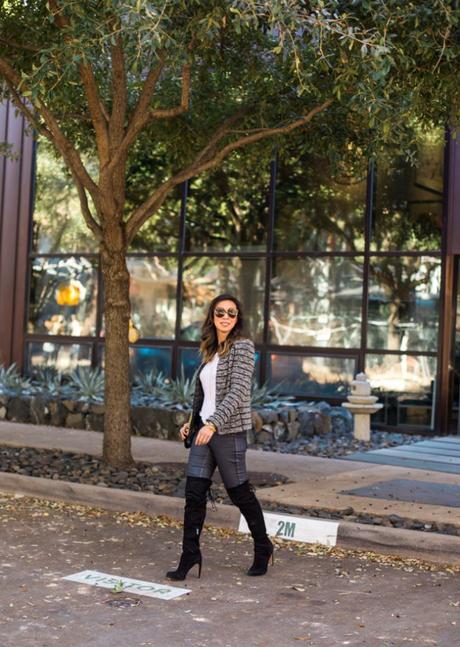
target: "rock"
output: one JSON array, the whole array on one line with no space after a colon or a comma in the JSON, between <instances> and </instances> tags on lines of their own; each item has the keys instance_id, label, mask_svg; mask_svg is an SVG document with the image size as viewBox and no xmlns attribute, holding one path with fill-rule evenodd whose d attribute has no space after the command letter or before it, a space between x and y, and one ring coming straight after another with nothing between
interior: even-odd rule
<instances>
[{"instance_id":1,"label":"rock","mask_svg":"<svg viewBox=\"0 0 460 647\"><path fill-rule=\"evenodd\" d=\"M284 408L279 412L279 420L285 424L289 423L290 421L290 413L288 409Z\"/></svg>"},{"instance_id":2,"label":"rock","mask_svg":"<svg viewBox=\"0 0 460 647\"><path fill-rule=\"evenodd\" d=\"M261 417L263 421L263 424L267 424L274 423L278 422L279 418L278 413L274 410L261 408L263 409L258 409L257 412Z\"/></svg>"},{"instance_id":3,"label":"rock","mask_svg":"<svg viewBox=\"0 0 460 647\"><path fill-rule=\"evenodd\" d=\"M173 418L174 424L178 426L176 427L180 427L189 420L190 412L182 411L176 411L174 412L173 413Z\"/></svg>"},{"instance_id":4,"label":"rock","mask_svg":"<svg viewBox=\"0 0 460 647\"><path fill-rule=\"evenodd\" d=\"M76 412L74 413L68 413L68 414L65 420L65 426L69 428L80 429L85 429L86 427L84 417L81 413Z\"/></svg>"},{"instance_id":5,"label":"rock","mask_svg":"<svg viewBox=\"0 0 460 647\"><path fill-rule=\"evenodd\" d=\"M75 402L75 409L76 411L84 414L88 412L89 412L91 404L89 402L82 400Z\"/></svg>"},{"instance_id":6,"label":"rock","mask_svg":"<svg viewBox=\"0 0 460 647\"><path fill-rule=\"evenodd\" d=\"M0 419L5 419L7 414L7 410L5 406L0 406Z\"/></svg>"},{"instance_id":7,"label":"rock","mask_svg":"<svg viewBox=\"0 0 460 647\"><path fill-rule=\"evenodd\" d=\"M103 403L94 403L94 402L89 404L89 410L90 414L98 415L102 415L102 417L105 413L105 404Z\"/></svg>"},{"instance_id":8,"label":"rock","mask_svg":"<svg viewBox=\"0 0 460 647\"><path fill-rule=\"evenodd\" d=\"M247 431L246 437L248 446L252 446L253 445L257 442L256 439L256 433L253 428L252 430Z\"/></svg>"},{"instance_id":9,"label":"rock","mask_svg":"<svg viewBox=\"0 0 460 647\"><path fill-rule=\"evenodd\" d=\"M252 421L252 425L255 432L256 433L260 432L262 429L264 421L260 413L256 411L252 411L251 413Z\"/></svg>"},{"instance_id":10,"label":"rock","mask_svg":"<svg viewBox=\"0 0 460 647\"><path fill-rule=\"evenodd\" d=\"M292 441L297 438L298 434L299 434L300 424L299 422L289 422L287 425L287 441Z\"/></svg>"},{"instance_id":11,"label":"rock","mask_svg":"<svg viewBox=\"0 0 460 647\"><path fill-rule=\"evenodd\" d=\"M30 422L30 399L28 398L12 397L9 402L7 412L7 419L13 422L23 422L25 423Z\"/></svg>"},{"instance_id":12,"label":"rock","mask_svg":"<svg viewBox=\"0 0 460 647\"><path fill-rule=\"evenodd\" d=\"M67 410L71 412L75 411L76 407L76 403L75 401L66 399L67 400L63 400L62 403Z\"/></svg>"},{"instance_id":13,"label":"rock","mask_svg":"<svg viewBox=\"0 0 460 647\"><path fill-rule=\"evenodd\" d=\"M324 401L321 401L315 404L316 411L317 410L326 415L330 415L332 408L332 406L328 403Z\"/></svg>"},{"instance_id":14,"label":"rock","mask_svg":"<svg viewBox=\"0 0 460 647\"><path fill-rule=\"evenodd\" d=\"M85 418L85 426L87 430L97 431L104 432L104 415L100 415L89 413Z\"/></svg>"},{"instance_id":15,"label":"rock","mask_svg":"<svg viewBox=\"0 0 460 647\"><path fill-rule=\"evenodd\" d=\"M264 426L260 432L256 434L256 441L258 444L273 443L273 434L272 430L268 431L266 428L266 424Z\"/></svg>"},{"instance_id":16,"label":"rock","mask_svg":"<svg viewBox=\"0 0 460 647\"><path fill-rule=\"evenodd\" d=\"M331 427L333 432L339 435L344 434L348 434L352 432L353 428L353 417L351 413L346 409L342 407L334 407L331 411L330 415L331 419Z\"/></svg>"},{"instance_id":17,"label":"rock","mask_svg":"<svg viewBox=\"0 0 460 647\"><path fill-rule=\"evenodd\" d=\"M331 418L323 413L319 412L316 412L314 418L313 424L315 433L321 435L325 435L331 431Z\"/></svg>"},{"instance_id":18,"label":"rock","mask_svg":"<svg viewBox=\"0 0 460 647\"><path fill-rule=\"evenodd\" d=\"M65 422L66 416L68 412L60 400L51 400L48 406L50 414L50 424L54 426L63 426Z\"/></svg>"},{"instance_id":19,"label":"rock","mask_svg":"<svg viewBox=\"0 0 460 647\"><path fill-rule=\"evenodd\" d=\"M48 400L38 394L30 399L30 409L31 421L35 424L46 424L48 421L49 415Z\"/></svg>"},{"instance_id":20,"label":"rock","mask_svg":"<svg viewBox=\"0 0 460 647\"><path fill-rule=\"evenodd\" d=\"M299 431L302 436L307 437L313 436L314 432L314 422L315 416L314 412L309 409L303 409L298 411L298 415Z\"/></svg>"},{"instance_id":21,"label":"rock","mask_svg":"<svg viewBox=\"0 0 460 647\"><path fill-rule=\"evenodd\" d=\"M273 427L273 437L277 442L281 442L287 440L288 438L288 430L285 423L281 422L277 422Z\"/></svg>"}]
</instances>

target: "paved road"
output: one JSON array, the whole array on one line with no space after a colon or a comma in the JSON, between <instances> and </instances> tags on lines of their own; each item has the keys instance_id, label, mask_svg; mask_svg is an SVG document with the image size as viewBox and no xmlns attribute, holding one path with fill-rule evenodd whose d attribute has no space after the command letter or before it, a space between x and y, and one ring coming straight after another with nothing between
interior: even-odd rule
<instances>
[{"instance_id":1,"label":"paved road","mask_svg":"<svg viewBox=\"0 0 460 647\"><path fill-rule=\"evenodd\" d=\"M228 531L207 530L204 543L204 564L201 581L192 574L186 581L190 594L168 602L64 581L62 576L88 569L162 583L164 572L176 562L179 549L180 531L176 524L147 518L141 515L109 513L22 498L0 497L0 644L4 647L82 647L136 647L140 646L195 647L254 647L304 644L314 647L332 647L339 645L379 647L436 645L449 647L460 643L460 604L459 573L451 569L426 570L418 562L399 562L386 557L375 561L363 555L285 544L276 551L276 562L267 577L249 578L243 573L251 558L251 544L247 538ZM111 608L106 602L128 598L140 600L137 607Z\"/></svg>"}]
</instances>

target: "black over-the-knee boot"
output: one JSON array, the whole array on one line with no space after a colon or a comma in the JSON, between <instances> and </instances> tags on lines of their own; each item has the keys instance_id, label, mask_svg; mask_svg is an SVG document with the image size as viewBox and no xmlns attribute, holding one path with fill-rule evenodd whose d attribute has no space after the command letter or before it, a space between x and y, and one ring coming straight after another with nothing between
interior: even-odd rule
<instances>
[{"instance_id":1,"label":"black over-the-knee boot","mask_svg":"<svg viewBox=\"0 0 460 647\"><path fill-rule=\"evenodd\" d=\"M212 482L208 479L193 477L187 477L186 482L182 553L177 570L168 571L166 575L169 578L175 580L184 580L189 570L197 563L199 568L198 577L201 575L202 559L199 544L200 535L204 524L206 513L206 504L209 488Z\"/></svg>"},{"instance_id":2,"label":"black over-the-knee boot","mask_svg":"<svg viewBox=\"0 0 460 647\"><path fill-rule=\"evenodd\" d=\"M226 490L232 502L239 508L247 523L252 536L254 540L254 562L247 572L249 576L263 575L266 573L268 564L271 556L273 564L273 555L274 547L267 535L265 523L262 510L259 502L248 480L240 485Z\"/></svg>"}]
</instances>

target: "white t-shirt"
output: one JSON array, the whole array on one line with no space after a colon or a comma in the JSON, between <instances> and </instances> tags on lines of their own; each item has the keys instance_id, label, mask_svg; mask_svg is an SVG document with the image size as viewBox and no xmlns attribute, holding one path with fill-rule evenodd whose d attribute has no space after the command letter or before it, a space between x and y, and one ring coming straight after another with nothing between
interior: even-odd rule
<instances>
[{"instance_id":1,"label":"white t-shirt","mask_svg":"<svg viewBox=\"0 0 460 647\"><path fill-rule=\"evenodd\" d=\"M202 407L200 413L201 419L205 421L215 412L216 404L216 375L219 356L217 352L212 359L203 368L200 373L200 379L204 393L204 398Z\"/></svg>"}]
</instances>

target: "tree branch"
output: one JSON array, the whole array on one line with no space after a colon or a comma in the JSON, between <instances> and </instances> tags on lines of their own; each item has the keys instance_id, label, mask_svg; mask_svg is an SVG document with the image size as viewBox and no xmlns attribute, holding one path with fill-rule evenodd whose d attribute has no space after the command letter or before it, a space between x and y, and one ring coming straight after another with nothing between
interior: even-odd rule
<instances>
[{"instance_id":1,"label":"tree branch","mask_svg":"<svg viewBox=\"0 0 460 647\"><path fill-rule=\"evenodd\" d=\"M109 122L109 131L111 154L113 156L114 151L121 143L123 139L125 122L128 102L127 89L127 84L123 43L119 31L115 37L115 42L111 47L112 71L112 111Z\"/></svg>"},{"instance_id":2,"label":"tree branch","mask_svg":"<svg viewBox=\"0 0 460 647\"><path fill-rule=\"evenodd\" d=\"M187 64L183 66L182 77L182 83L181 100L180 105L169 109L158 109L150 111L150 118L157 119L161 119L174 117L184 113L189 109L191 78L191 64Z\"/></svg>"},{"instance_id":3,"label":"tree branch","mask_svg":"<svg viewBox=\"0 0 460 647\"><path fill-rule=\"evenodd\" d=\"M149 113L149 105L165 63L164 53L159 56L159 63L149 71L136 106L129 123L124 137L121 143L110 162L107 170L110 172L117 166L120 160L127 151L138 135L148 122L150 118Z\"/></svg>"},{"instance_id":4,"label":"tree branch","mask_svg":"<svg viewBox=\"0 0 460 647\"><path fill-rule=\"evenodd\" d=\"M70 169L75 172L83 186L89 191L96 205L99 199L99 189L86 170L77 151L61 130L57 121L42 99L38 97L34 101L34 106L46 124L46 128L43 134L49 138L59 151ZM23 83L20 76L8 62L0 57L0 73L5 79L9 88L13 90L13 94L18 98L21 93L21 89L28 90L27 86ZM17 107L28 119L31 112L20 99ZM38 123L32 112L32 126Z\"/></svg>"},{"instance_id":5,"label":"tree branch","mask_svg":"<svg viewBox=\"0 0 460 647\"><path fill-rule=\"evenodd\" d=\"M146 221L163 203L170 191L176 186L198 174L216 167L232 152L253 143L278 135L287 134L298 128L307 125L319 113L324 111L333 103L333 99L328 99L288 125L264 129L261 133L260 131L238 139L226 145L221 149L217 151L208 145L200 151L191 164L180 172L165 182L141 205L136 209L126 223L127 241L131 242L137 232ZM223 125L215 134L212 139L216 139L217 133L222 129ZM208 149L208 154L203 153Z\"/></svg>"},{"instance_id":6,"label":"tree branch","mask_svg":"<svg viewBox=\"0 0 460 647\"><path fill-rule=\"evenodd\" d=\"M90 211L87 197L85 189L82 184L75 172L71 169L72 176L74 180L78 193L83 217L86 223L89 228L94 234L99 241L102 241L102 229L100 225L94 218Z\"/></svg>"},{"instance_id":7,"label":"tree branch","mask_svg":"<svg viewBox=\"0 0 460 647\"><path fill-rule=\"evenodd\" d=\"M38 52L42 51L40 47L29 44L18 43L17 41L14 41L0 37L0 43L17 49L20 49L33 52Z\"/></svg>"},{"instance_id":8,"label":"tree branch","mask_svg":"<svg viewBox=\"0 0 460 647\"><path fill-rule=\"evenodd\" d=\"M84 87L95 133L101 168L108 163L109 157L109 136L107 126L107 111L100 97L99 92L92 68L88 63L80 63L78 67L81 81ZM66 29L70 27L70 22L63 14L61 8L56 0L49 0L48 5L57 27L62 30Z\"/></svg>"}]
</instances>

